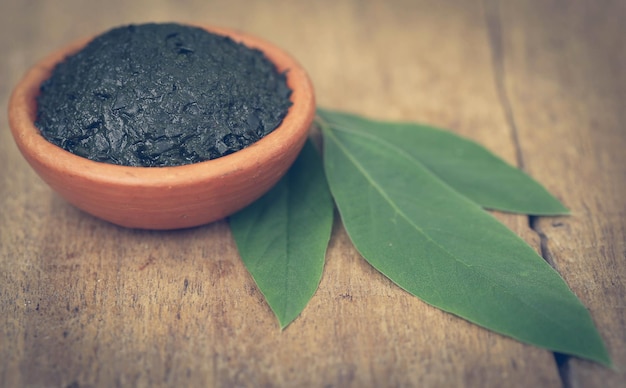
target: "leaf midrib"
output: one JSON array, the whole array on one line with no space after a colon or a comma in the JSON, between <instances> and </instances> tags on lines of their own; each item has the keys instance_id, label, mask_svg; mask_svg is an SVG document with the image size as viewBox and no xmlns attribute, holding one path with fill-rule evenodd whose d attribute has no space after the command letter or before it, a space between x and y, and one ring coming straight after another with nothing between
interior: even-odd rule
<instances>
[{"instance_id":1,"label":"leaf midrib","mask_svg":"<svg viewBox=\"0 0 626 388\"><path fill-rule=\"evenodd\" d=\"M456 193L469 204L482 209L482 206L478 205L452 186L445 180L439 177L428 164L425 164L412 155L406 152L404 149L396 147L394 144L389 142L385 139L377 137L368 133L364 133L347 128L340 124L333 123L333 129L336 129L340 131L347 132L354 135L369 139L373 141L382 143L396 150L406 158L418 165L432 176L438 180L450 190Z\"/></svg>"},{"instance_id":2,"label":"leaf midrib","mask_svg":"<svg viewBox=\"0 0 626 388\"><path fill-rule=\"evenodd\" d=\"M368 181L389 204L391 205L392 209L404 219L428 240L462 264L469 268L471 265L465 262L439 244L438 242L434 240L417 225L397 206L380 186L376 183L362 166L343 145L333 133L331 136L335 141L335 142L342 150L348 158ZM358 132L349 131L355 134L361 136ZM401 150L402 153L405 153Z\"/></svg>"},{"instance_id":3,"label":"leaf midrib","mask_svg":"<svg viewBox=\"0 0 626 388\"><path fill-rule=\"evenodd\" d=\"M290 296L284 299L282 310L282 319L279 319L281 326L285 327L282 320L286 320L286 314L291 296L288 292L290 283L290 278L289 274L291 271L292 260L290 239L289 234L290 227L292 223L292 211L290 211L291 207L292 191L290 186L291 180L291 175L288 175L285 192L286 200L286 209L287 215L285 224L284 236L288 236L285 239L285 245L284 247L287 261L284 272L283 292ZM287 174L290 174L289 170Z\"/></svg>"}]
</instances>

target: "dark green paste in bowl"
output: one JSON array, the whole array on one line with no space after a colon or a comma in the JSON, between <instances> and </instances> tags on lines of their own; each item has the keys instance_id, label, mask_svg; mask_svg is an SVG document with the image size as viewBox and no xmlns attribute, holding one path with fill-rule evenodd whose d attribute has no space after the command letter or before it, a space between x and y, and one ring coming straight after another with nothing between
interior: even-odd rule
<instances>
[{"instance_id":1,"label":"dark green paste in bowl","mask_svg":"<svg viewBox=\"0 0 626 388\"><path fill-rule=\"evenodd\" d=\"M214 159L237 151L255 142L279 126L291 105L289 88L285 76L258 50L249 48L227 37L210 33L200 28L173 24L143 24L115 28L95 38L84 48L57 65L50 78L41 85L41 92L37 100L37 116L36 125L47 140L75 154L92 160L127 166L176 166Z\"/></svg>"}]
</instances>

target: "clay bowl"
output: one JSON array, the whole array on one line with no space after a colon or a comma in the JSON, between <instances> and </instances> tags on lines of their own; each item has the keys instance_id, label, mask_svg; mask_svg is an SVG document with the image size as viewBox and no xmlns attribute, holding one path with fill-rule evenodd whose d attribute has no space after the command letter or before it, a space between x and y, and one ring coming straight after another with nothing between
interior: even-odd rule
<instances>
[{"instance_id":1,"label":"clay bowl","mask_svg":"<svg viewBox=\"0 0 626 388\"><path fill-rule=\"evenodd\" d=\"M296 158L306 139L315 111L314 91L305 70L285 52L265 41L243 33L223 28L202 27L211 32L228 36L252 48L260 49L277 67L280 72L287 70L287 82L292 91L292 105L282 124L271 133L244 149L220 158L200 163L174 167L128 167L92 161L66 151L48 142L34 125L36 117L36 99L41 83L49 77L56 63L82 48L91 38L77 41L46 57L29 70L13 91L9 104L9 122L15 142L28 163L47 184L70 203L92 215L124 227L148 229L173 229L191 227L219 220L245 207L270 189L283 175Z\"/></svg>"}]
</instances>

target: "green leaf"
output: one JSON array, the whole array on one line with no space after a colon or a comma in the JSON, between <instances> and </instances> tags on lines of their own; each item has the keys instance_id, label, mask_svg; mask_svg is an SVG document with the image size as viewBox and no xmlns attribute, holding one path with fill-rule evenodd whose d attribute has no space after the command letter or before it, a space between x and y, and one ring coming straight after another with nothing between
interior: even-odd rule
<instances>
[{"instance_id":1,"label":"green leaf","mask_svg":"<svg viewBox=\"0 0 626 388\"><path fill-rule=\"evenodd\" d=\"M322 128L324 140L324 162L328 182L345 227L354 245L368 262L402 288L430 304L494 331L540 347L593 360L606 365L610 364L610 358L588 312L562 279L532 248L479 206L454 190L402 148L366 131L360 131L361 120L343 120L335 126L334 117L322 111Z\"/></svg>"},{"instance_id":2,"label":"green leaf","mask_svg":"<svg viewBox=\"0 0 626 388\"><path fill-rule=\"evenodd\" d=\"M485 208L517 213L537 215L558 215L569 214L568 210L542 186L522 171L506 163L480 145L460 137L452 132L412 123L394 123L373 121L350 114L319 110L320 116L332 123L333 127L353 132L356 127L361 134L366 134L379 141L384 141L392 144L420 163L438 177L459 192Z\"/></svg>"},{"instance_id":3,"label":"green leaf","mask_svg":"<svg viewBox=\"0 0 626 388\"><path fill-rule=\"evenodd\" d=\"M307 304L317 289L322 273L325 255L331 232L333 216L333 203L325 179L321 160L313 146L308 141L294 164L283 178L266 194L251 205L230 217L230 226L242 260L279 321L282 329L297 317Z\"/></svg>"}]
</instances>

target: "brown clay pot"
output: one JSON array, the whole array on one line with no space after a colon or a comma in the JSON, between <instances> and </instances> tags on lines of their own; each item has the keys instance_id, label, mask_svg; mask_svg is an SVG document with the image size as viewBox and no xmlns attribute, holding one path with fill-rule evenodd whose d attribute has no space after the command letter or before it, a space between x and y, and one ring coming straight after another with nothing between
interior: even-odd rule
<instances>
[{"instance_id":1,"label":"brown clay pot","mask_svg":"<svg viewBox=\"0 0 626 388\"><path fill-rule=\"evenodd\" d=\"M13 91L9 105L9 121L13 136L23 156L44 181L70 203L92 215L125 227L151 229L173 229L191 227L219 220L248 205L267 191L283 176L302 148L315 113L315 103L312 85L304 69L290 56L271 44L252 36L224 28L202 27L211 32L228 36L252 48L260 49L277 67L280 72L287 70L287 83L293 92L291 97L293 104L281 125L272 132L247 148L214 160L176 167L129 167L97 162L75 155L47 141L35 126L36 112L36 99L41 83L49 77L54 66L68 55L80 50L92 38L79 40L46 57L29 70Z\"/></svg>"}]
</instances>

